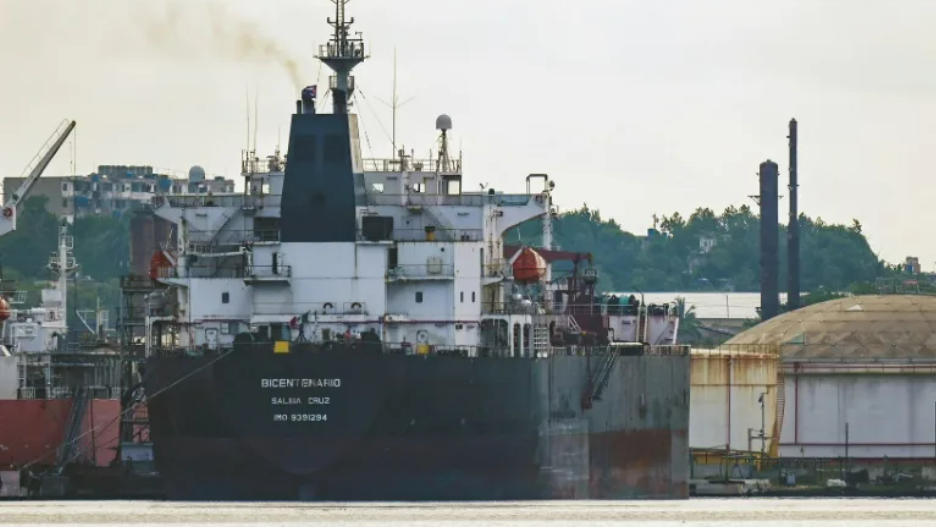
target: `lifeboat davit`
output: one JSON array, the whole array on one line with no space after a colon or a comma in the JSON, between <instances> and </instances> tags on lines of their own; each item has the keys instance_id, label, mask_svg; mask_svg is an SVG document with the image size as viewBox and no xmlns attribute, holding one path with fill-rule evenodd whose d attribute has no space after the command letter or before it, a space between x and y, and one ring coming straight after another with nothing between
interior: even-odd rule
<instances>
[{"instance_id":1,"label":"lifeboat davit","mask_svg":"<svg viewBox=\"0 0 936 527\"><path fill-rule=\"evenodd\" d=\"M11 308L9 302L4 298L0 295L0 322L7 320L11 317Z\"/></svg>"},{"instance_id":2,"label":"lifeboat davit","mask_svg":"<svg viewBox=\"0 0 936 527\"><path fill-rule=\"evenodd\" d=\"M525 246L522 250L512 265L514 281L527 284L537 282L541 280L545 277L547 269L547 264L544 258L538 252L531 248Z\"/></svg>"}]
</instances>

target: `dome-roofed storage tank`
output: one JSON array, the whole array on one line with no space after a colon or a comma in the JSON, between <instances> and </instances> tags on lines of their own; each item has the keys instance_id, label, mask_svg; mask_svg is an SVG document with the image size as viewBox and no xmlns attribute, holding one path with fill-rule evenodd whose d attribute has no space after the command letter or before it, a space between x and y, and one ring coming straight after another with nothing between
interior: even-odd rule
<instances>
[{"instance_id":1,"label":"dome-roofed storage tank","mask_svg":"<svg viewBox=\"0 0 936 527\"><path fill-rule=\"evenodd\" d=\"M514 262L512 267L514 281L526 284L534 283L541 280L546 276L547 264L544 258L536 251L529 247L524 247Z\"/></svg>"},{"instance_id":2,"label":"dome-roofed storage tank","mask_svg":"<svg viewBox=\"0 0 936 527\"><path fill-rule=\"evenodd\" d=\"M781 377L784 383L785 403L779 455L786 457L834 458L841 456L871 460L902 458L925 459L932 463L936 433L936 297L917 295L870 295L841 298L809 306L776 317L732 338L728 345L777 345L782 355Z\"/></svg>"}]
</instances>

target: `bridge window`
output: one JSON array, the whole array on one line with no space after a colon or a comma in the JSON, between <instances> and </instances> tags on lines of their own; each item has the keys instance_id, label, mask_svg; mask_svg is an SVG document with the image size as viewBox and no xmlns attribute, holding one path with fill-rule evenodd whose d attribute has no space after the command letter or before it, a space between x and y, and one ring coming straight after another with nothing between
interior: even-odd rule
<instances>
[{"instance_id":1,"label":"bridge window","mask_svg":"<svg viewBox=\"0 0 936 527\"><path fill-rule=\"evenodd\" d=\"M471 294L471 301L473 304L476 300L476 294L477 293L473 292Z\"/></svg>"},{"instance_id":2,"label":"bridge window","mask_svg":"<svg viewBox=\"0 0 936 527\"><path fill-rule=\"evenodd\" d=\"M422 303L423 301L423 294L421 291L417 291L415 294L415 299L417 303Z\"/></svg>"},{"instance_id":3,"label":"bridge window","mask_svg":"<svg viewBox=\"0 0 936 527\"><path fill-rule=\"evenodd\" d=\"M229 302L229 293L227 292L223 292L221 296L221 300L223 304L228 304Z\"/></svg>"},{"instance_id":4,"label":"bridge window","mask_svg":"<svg viewBox=\"0 0 936 527\"><path fill-rule=\"evenodd\" d=\"M460 302L464 302L464 291L460 292Z\"/></svg>"}]
</instances>

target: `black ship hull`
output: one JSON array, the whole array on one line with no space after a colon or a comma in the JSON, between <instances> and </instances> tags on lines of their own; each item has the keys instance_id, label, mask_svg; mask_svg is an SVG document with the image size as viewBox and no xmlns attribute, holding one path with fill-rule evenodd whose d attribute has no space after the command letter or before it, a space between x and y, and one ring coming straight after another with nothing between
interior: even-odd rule
<instances>
[{"instance_id":1,"label":"black ship hull","mask_svg":"<svg viewBox=\"0 0 936 527\"><path fill-rule=\"evenodd\" d=\"M478 358L357 353L351 350L281 354L253 350L195 358L166 357L149 359L145 378L156 465L171 499L244 500L392 500L675 499L688 497L689 356L685 355L595 356L560 355L547 358Z\"/></svg>"}]
</instances>

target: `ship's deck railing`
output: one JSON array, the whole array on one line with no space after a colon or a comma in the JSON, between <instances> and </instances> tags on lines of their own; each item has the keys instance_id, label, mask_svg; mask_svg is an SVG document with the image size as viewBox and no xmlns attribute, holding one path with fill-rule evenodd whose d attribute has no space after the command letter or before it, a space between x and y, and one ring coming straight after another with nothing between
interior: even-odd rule
<instances>
[{"instance_id":1,"label":"ship's deck railing","mask_svg":"<svg viewBox=\"0 0 936 527\"><path fill-rule=\"evenodd\" d=\"M380 192L368 191L367 196L367 204L375 206L384 205L401 205L413 208L435 206L454 206L477 207L487 204L498 206L524 206L535 200L546 207L545 199L540 194L505 194L501 193L491 194L473 193L451 194L444 194L413 192L405 194L393 194Z\"/></svg>"},{"instance_id":2,"label":"ship's deck railing","mask_svg":"<svg viewBox=\"0 0 936 527\"><path fill-rule=\"evenodd\" d=\"M25 303L28 295L27 291L15 290L17 291L0 291L0 297L6 298L10 305L19 305Z\"/></svg>"},{"instance_id":3,"label":"ship's deck railing","mask_svg":"<svg viewBox=\"0 0 936 527\"><path fill-rule=\"evenodd\" d=\"M424 228L394 228L391 232L389 238L395 241L468 241L472 242L483 241L485 232L481 229L442 229L436 228L428 231ZM357 233L357 237L358 241L367 241L376 242L389 240L381 240L379 235L372 239L368 237L369 233L360 228Z\"/></svg>"},{"instance_id":4,"label":"ship's deck railing","mask_svg":"<svg viewBox=\"0 0 936 527\"><path fill-rule=\"evenodd\" d=\"M550 347L532 356L513 353L507 347L487 346L468 346L421 344L408 342L391 343L352 338L351 340L341 339L314 342L304 341L291 341L289 347L289 353L312 353L335 350L351 353L426 356L446 356L480 358L543 358L551 356L608 356L612 355L633 356L688 356L690 352L690 345L668 345L662 346L637 343L629 343L625 345L579 346ZM240 353L274 353L274 341L239 344L234 348L221 348L209 351L205 346L190 348L157 348L152 351L155 356L168 358L172 357L199 356L206 354L219 354L232 351Z\"/></svg>"},{"instance_id":5,"label":"ship's deck railing","mask_svg":"<svg viewBox=\"0 0 936 527\"><path fill-rule=\"evenodd\" d=\"M450 159L447 166L443 166L442 162L437 158L421 159L403 158L405 159L375 158L366 158L362 160L364 172L387 172L391 173L402 172L424 172L450 174L448 173L461 174L462 164L460 159Z\"/></svg>"},{"instance_id":6,"label":"ship's deck railing","mask_svg":"<svg viewBox=\"0 0 936 527\"><path fill-rule=\"evenodd\" d=\"M620 310L609 313L603 310L605 306L599 303L566 304L564 308L560 309L560 305L556 303L546 305L538 301L526 305L519 302L482 302L482 314L489 315L534 314L559 315L574 315L578 314L600 316L614 315L631 316L637 316L638 312L634 309L628 309ZM677 313L671 308L666 310L663 306L652 305L645 306L650 317L675 317Z\"/></svg>"},{"instance_id":7,"label":"ship's deck railing","mask_svg":"<svg viewBox=\"0 0 936 527\"><path fill-rule=\"evenodd\" d=\"M160 287L158 283L154 281L148 276L131 275L122 275L120 278L120 288L124 290L139 290L144 291L154 289Z\"/></svg>"},{"instance_id":8,"label":"ship's deck railing","mask_svg":"<svg viewBox=\"0 0 936 527\"><path fill-rule=\"evenodd\" d=\"M284 307L283 302L254 302L255 315L268 317L273 316L292 317L299 313L303 314L308 318L307 322L314 323L317 315L329 316L334 315L355 315L368 314L368 307L366 302L353 301L349 302L291 302L285 309L294 309L289 311L283 311Z\"/></svg>"},{"instance_id":9,"label":"ship's deck railing","mask_svg":"<svg viewBox=\"0 0 936 527\"><path fill-rule=\"evenodd\" d=\"M261 279L268 278L272 279L279 278L286 279L292 277L292 265L282 264L276 266L268 265L258 265L246 266L240 265L230 266L197 265L188 266L182 273L178 267L160 267L157 273L160 279L196 278L201 279L224 278L256 278Z\"/></svg>"},{"instance_id":10,"label":"ship's deck railing","mask_svg":"<svg viewBox=\"0 0 936 527\"><path fill-rule=\"evenodd\" d=\"M345 38L342 45L340 45L334 42L330 42L319 46L318 57L326 59L333 58L365 58L365 49L363 39L359 38Z\"/></svg>"},{"instance_id":11,"label":"ship's deck railing","mask_svg":"<svg viewBox=\"0 0 936 527\"><path fill-rule=\"evenodd\" d=\"M513 194L497 193L493 194L477 193L446 194L411 192L405 194L376 192L369 189L366 193L366 205L375 206L404 206L412 208L440 206L480 207L484 205L491 205L504 207L525 206L534 201L546 208L548 204L542 194ZM282 198L282 195L268 194L214 193L216 194L189 194L179 195L169 194L152 196L150 201L153 208L158 208L167 204L176 208L205 208L210 207L233 208L242 208L246 206L259 206L265 198Z\"/></svg>"},{"instance_id":12,"label":"ship's deck railing","mask_svg":"<svg viewBox=\"0 0 936 527\"><path fill-rule=\"evenodd\" d=\"M194 239L189 242L190 250L194 252L217 252L222 248L228 248L247 244L266 243L276 243L280 241L280 229L253 229L251 230L226 230L211 232L204 231L190 236Z\"/></svg>"},{"instance_id":13,"label":"ship's deck railing","mask_svg":"<svg viewBox=\"0 0 936 527\"><path fill-rule=\"evenodd\" d=\"M436 278L450 278L455 276L455 266L451 264L437 263L423 263L421 264L402 264L388 270L386 275L388 279L404 279L411 278L418 279L423 278L427 279Z\"/></svg>"},{"instance_id":14,"label":"ship's deck railing","mask_svg":"<svg viewBox=\"0 0 936 527\"><path fill-rule=\"evenodd\" d=\"M227 193L221 194L216 193L214 194L190 194L180 195L170 194L153 196L151 199L151 204L155 209L167 204L175 208L192 208L215 207L230 208L243 207L246 205L258 205L261 199L261 195L246 195L242 193L231 194Z\"/></svg>"}]
</instances>

